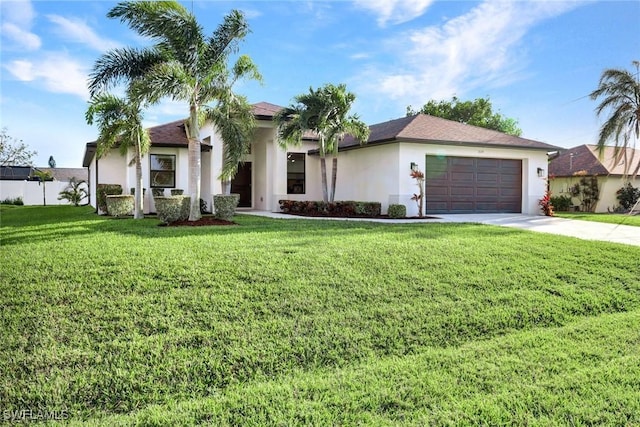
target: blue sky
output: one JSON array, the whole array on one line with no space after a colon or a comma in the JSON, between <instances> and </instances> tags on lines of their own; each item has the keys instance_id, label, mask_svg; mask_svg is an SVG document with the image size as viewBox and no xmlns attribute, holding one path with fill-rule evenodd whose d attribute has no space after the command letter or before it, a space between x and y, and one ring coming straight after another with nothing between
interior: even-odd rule
<instances>
[{"instance_id":1,"label":"blue sky","mask_svg":"<svg viewBox=\"0 0 640 427\"><path fill-rule=\"evenodd\" d=\"M458 1L434 2L427 0L285 1L192 1L182 3L194 12L207 32L211 33L233 7L245 12L252 31L241 45L240 53L250 54L264 76L264 83L242 82L235 88L252 102L264 101L287 106L295 95L326 83L343 83L358 96L353 109L369 125L404 116L408 105L418 108L430 99L450 99L453 95L466 99L489 96L498 112L518 120L525 137L564 147L596 142L600 122L594 114L596 103L588 98L605 68L632 68L631 61L640 59L640 1L565 2L555 1ZM97 131L83 120L88 98L85 80L96 59L109 49L121 46L140 46L149 44L118 21L106 18L107 12L117 3L109 1L1 1L1 75L0 100L1 124L13 138L20 139L38 152L35 163L44 167L52 154L59 167L80 167L86 142L96 139ZM188 111L186 106L169 100L145 112L146 125L150 126L185 117Z\"/></svg>"}]
</instances>

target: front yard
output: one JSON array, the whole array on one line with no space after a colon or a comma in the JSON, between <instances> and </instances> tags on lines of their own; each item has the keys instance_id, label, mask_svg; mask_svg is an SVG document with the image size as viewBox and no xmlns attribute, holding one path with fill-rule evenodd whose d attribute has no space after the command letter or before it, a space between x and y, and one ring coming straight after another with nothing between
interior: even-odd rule
<instances>
[{"instance_id":1,"label":"front yard","mask_svg":"<svg viewBox=\"0 0 640 427\"><path fill-rule=\"evenodd\" d=\"M640 227L640 215L619 214L599 213L589 213L579 212L575 213L565 212L555 212L556 216L563 218L598 222L636 226Z\"/></svg>"},{"instance_id":2,"label":"front yard","mask_svg":"<svg viewBox=\"0 0 640 427\"><path fill-rule=\"evenodd\" d=\"M474 224L392 224L312 220L278 220L236 215L237 227L158 227L158 219L117 220L95 216L90 208L54 207L2 208L0 234L0 409L6 422L24 420L24 411L48 410L65 416L61 423L105 425L416 425L595 425L640 425L640 248Z\"/></svg>"}]
</instances>

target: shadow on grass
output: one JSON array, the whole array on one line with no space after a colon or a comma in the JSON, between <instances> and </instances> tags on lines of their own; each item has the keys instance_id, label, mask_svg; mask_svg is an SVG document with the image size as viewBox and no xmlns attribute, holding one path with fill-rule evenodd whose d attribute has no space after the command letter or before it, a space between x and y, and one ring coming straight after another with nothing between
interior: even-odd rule
<instances>
[{"instance_id":1,"label":"shadow on grass","mask_svg":"<svg viewBox=\"0 0 640 427\"><path fill-rule=\"evenodd\" d=\"M3 246L44 241L57 240L99 233L113 233L144 238L179 238L193 236L209 236L213 239L217 236L244 235L251 233L279 233L286 237L317 236L325 235L329 238L334 239L349 235L369 233L392 234L414 238L435 239L463 237L460 233L470 231L469 238L490 238L521 232L516 230L484 225L464 223L383 223L360 221L311 220L301 219L276 219L239 214L234 219L238 226L162 227L156 216L149 216L142 220L134 220L130 218L114 218L96 215L92 207L25 207L4 212L0 229L0 239Z\"/></svg>"}]
</instances>

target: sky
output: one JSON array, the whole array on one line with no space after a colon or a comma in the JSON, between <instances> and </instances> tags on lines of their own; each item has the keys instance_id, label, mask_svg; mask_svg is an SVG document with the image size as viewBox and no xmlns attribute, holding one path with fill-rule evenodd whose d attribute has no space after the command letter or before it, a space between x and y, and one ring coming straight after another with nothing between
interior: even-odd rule
<instances>
[{"instance_id":1,"label":"sky","mask_svg":"<svg viewBox=\"0 0 640 427\"><path fill-rule=\"evenodd\" d=\"M217 1L195 0L181 3L194 13L207 34L211 34L233 8L244 12L252 32L241 42L239 54L248 54L258 66L264 82L240 81L234 88L254 103L264 101L283 106L290 105L295 96L328 83L343 84L358 97L351 110L369 125L405 116L408 105L418 109L431 99L472 99L489 96L495 110L518 121L524 137L566 148L595 143L602 120L594 112L597 103L587 96L596 88L603 69L611 68L633 69L631 62L640 59L640 1L457 1L401 0ZM151 41L141 37L119 21L105 17L116 1L0 1L0 127L38 153L34 160L35 166L47 166L49 156L53 156L58 167L81 167L85 144L96 139L98 129L85 123L88 101L87 78L96 60L111 48L149 46ZM145 111L145 125L152 126L187 117L188 106L168 99Z\"/></svg>"}]
</instances>

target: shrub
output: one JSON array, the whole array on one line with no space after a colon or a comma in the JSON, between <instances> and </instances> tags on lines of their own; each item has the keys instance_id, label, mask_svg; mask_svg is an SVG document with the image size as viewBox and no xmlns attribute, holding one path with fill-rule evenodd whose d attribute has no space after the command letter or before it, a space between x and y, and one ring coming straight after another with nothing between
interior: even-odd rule
<instances>
[{"instance_id":1,"label":"shrub","mask_svg":"<svg viewBox=\"0 0 640 427\"><path fill-rule=\"evenodd\" d=\"M375 217L380 215L382 205L378 202L339 201L326 203L321 201L307 201L279 200L281 212L313 216L356 217Z\"/></svg>"},{"instance_id":2,"label":"shrub","mask_svg":"<svg viewBox=\"0 0 640 427\"><path fill-rule=\"evenodd\" d=\"M162 188L153 188L152 191L152 195L154 198L157 197L164 197L164 191L166 191Z\"/></svg>"},{"instance_id":3,"label":"shrub","mask_svg":"<svg viewBox=\"0 0 640 427\"><path fill-rule=\"evenodd\" d=\"M97 203L99 211L106 213L108 212L107 207L106 197L109 195L118 195L122 194L123 190L121 185L117 184L98 184L96 190L97 199Z\"/></svg>"},{"instance_id":4,"label":"shrub","mask_svg":"<svg viewBox=\"0 0 640 427\"><path fill-rule=\"evenodd\" d=\"M640 198L640 188L634 188L629 181L624 186L617 190L616 195L621 207L626 211L631 210Z\"/></svg>"},{"instance_id":5,"label":"shrub","mask_svg":"<svg viewBox=\"0 0 640 427\"><path fill-rule=\"evenodd\" d=\"M235 213L235 210L239 202L240 194L233 194L227 195L219 194L213 196L213 207L215 211L215 217L222 220L231 221Z\"/></svg>"},{"instance_id":6,"label":"shrub","mask_svg":"<svg viewBox=\"0 0 640 427\"><path fill-rule=\"evenodd\" d=\"M190 201L191 197L189 196L176 195L171 197L181 197L182 199L181 211L179 220L186 220L189 218L190 210Z\"/></svg>"},{"instance_id":7,"label":"shrub","mask_svg":"<svg viewBox=\"0 0 640 427\"><path fill-rule=\"evenodd\" d=\"M130 195L110 195L106 197L107 213L112 216L119 217L127 215L131 215L134 209L134 196Z\"/></svg>"},{"instance_id":8,"label":"shrub","mask_svg":"<svg viewBox=\"0 0 640 427\"><path fill-rule=\"evenodd\" d=\"M130 194L135 196L135 187L131 187L130 190ZM143 195L147 194L146 193L146 188L143 188Z\"/></svg>"},{"instance_id":9,"label":"shrub","mask_svg":"<svg viewBox=\"0 0 640 427\"><path fill-rule=\"evenodd\" d=\"M388 216L391 218L405 218L406 216L406 206L401 204L390 204L388 210Z\"/></svg>"},{"instance_id":10,"label":"shrub","mask_svg":"<svg viewBox=\"0 0 640 427\"><path fill-rule=\"evenodd\" d=\"M13 205L20 206L24 205L24 203L22 197L19 196L15 198L7 198L1 201L0 204L9 205Z\"/></svg>"},{"instance_id":11,"label":"shrub","mask_svg":"<svg viewBox=\"0 0 640 427\"><path fill-rule=\"evenodd\" d=\"M550 198L552 205L556 211L569 211L573 205L572 201L572 197L568 196L560 195L562 196L554 196Z\"/></svg>"},{"instance_id":12,"label":"shrub","mask_svg":"<svg viewBox=\"0 0 640 427\"><path fill-rule=\"evenodd\" d=\"M207 202L203 199L201 197L200 202L200 210L201 214L207 214L212 212L210 211L209 211Z\"/></svg>"},{"instance_id":13,"label":"shrub","mask_svg":"<svg viewBox=\"0 0 640 427\"><path fill-rule=\"evenodd\" d=\"M59 194L58 200L66 200L69 202L74 204L74 206L79 206L80 202L84 199L88 197L88 191L86 186L87 184L85 180L79 180L73 177L69 181L68 186L62 191Z\"/></svg>"},{"instance_id":14,"label":"shrub","mask_svg":"<svg viewBox=\"0 0 640 427\"><path fill-rule=\"evenodd\" d=\"M171 189L170 192L172 196L183 195L184 191L183 189Z\"/></svg>"},{"instance_id":15,"label":"shrub","mask_svg":"<svg viewBox=\"0 0 640 427\"><path fill-rule=\"evenodd\" d=\"M158 217L163 223L168 224L182 219L184 215L184 196L163 196L154 198L156 210ZM187 201L187 219L189 210Z\"/></svg>"}]
</instances>

